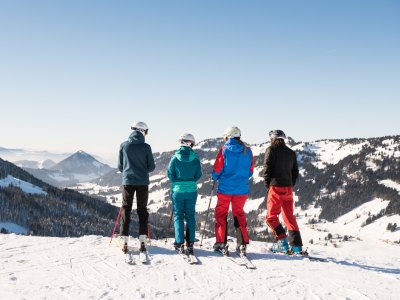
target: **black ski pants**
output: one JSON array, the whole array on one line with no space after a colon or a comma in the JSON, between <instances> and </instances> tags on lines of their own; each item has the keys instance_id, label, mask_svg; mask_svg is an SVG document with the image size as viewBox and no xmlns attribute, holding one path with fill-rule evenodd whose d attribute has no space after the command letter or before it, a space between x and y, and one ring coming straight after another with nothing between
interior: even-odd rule
<instances>
[{"instance_id":1,"label":"black ski pants","mask_svg":"<svg viewBox=\"0 0 400 300\"><path fill-rule=\"evenodd\" d=\"M149 214L147 209L148 197L148 185L124 185L122 193L123 198L122 202L121 221L120 234L123 236L129 236L129 231L131 219L131 213L133 201L134 196L136 191L137 207L137 212L139 219L139 235L147 235L148 219Z\"/></svg>"}]
</instances>

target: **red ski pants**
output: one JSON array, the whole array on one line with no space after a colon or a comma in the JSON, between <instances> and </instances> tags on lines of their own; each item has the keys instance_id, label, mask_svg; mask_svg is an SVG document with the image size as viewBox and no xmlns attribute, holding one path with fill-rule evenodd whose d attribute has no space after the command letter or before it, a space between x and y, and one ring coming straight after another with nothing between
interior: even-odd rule
<instances>
[{"instance_id":1,"label":"red ski pants","mask_svg":"<svg viewBox=\"0 0 400 300\"><path fill-rule=\"evenodd\" d=\"M237 219L242 235L244 244L248 244L249 240L247 228L247 223L245 213L243 209L248 195L229 195L225 194L217 193L218 201L215 210L216 226L215 224L216 240L217 243L226 243L227 231L227 217L229 209L230 204L232 204L232 213L233 217Z\"/></svg>"},{"instance_id":2,"label":"red ski pants","mask_svg":"<svg viewBox=\"0 0 400 300\"><path fill-rule=\"evenodd\" d=\"M293 194L292 187L271 186L268 193L267 204L267 211L266 222L268 226L272 229L275 235L276 239L280 239L286 237L286 234L279 220L279 215L282 211L283 220L288 230L299 231L299 228L296 219L294 215L294 207Z\"/></svg>"}]
</instances>

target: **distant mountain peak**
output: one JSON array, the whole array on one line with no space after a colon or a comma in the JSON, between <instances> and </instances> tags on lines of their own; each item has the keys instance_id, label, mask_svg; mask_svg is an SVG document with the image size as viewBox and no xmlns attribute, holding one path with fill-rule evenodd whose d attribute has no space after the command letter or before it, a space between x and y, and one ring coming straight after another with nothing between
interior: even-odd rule
<instances>
[{"instance_id":1,"label":"distant mountain peak","mask_svg":"<svg viewBox=\"0 0 400 300\"><path fill-rule=\"evenodd\" d=\"M110 171L111 167L106 164L100 162L91 155L82 150L79 150L73 154L52 167L51 169L64 173L81 174L86 174L93 178L101 176Z\"/></svg>"},{"instance_id":2,"label":"distant mountain peak","mask_svg":"<svg viewBox=\"0 0 400 300\"><path fill-rule=\"evenodd\" d=\"M79 150L77 151L70 156L75 156L86 157L95 159L94 158L94 157L86 152L82 150Z\"/></svg>"}]
</instances>

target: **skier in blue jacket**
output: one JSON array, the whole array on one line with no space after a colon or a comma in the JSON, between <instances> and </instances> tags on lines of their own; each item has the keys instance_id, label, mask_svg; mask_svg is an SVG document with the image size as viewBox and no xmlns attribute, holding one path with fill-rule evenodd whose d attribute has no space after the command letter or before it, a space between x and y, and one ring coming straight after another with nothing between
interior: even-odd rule
<instances>
[{"instance_id":1,"label":"skier in blue jacket","mask_svg":"<svg viewBox=\"0 0 400 300\"><path fill-rule=\"evenodd\" d=\"M241 130L237 127L230 127L224 131L224 139L225 143L218 153L213 167L212 178L215 181L219 181L217 197L218 201L215 210L215 216L216 222L215 226L216 240L214 247L215 251L227 252L227 217L230 205L232 206L232 213L236 230L237 244L237 250L242 255L246 255L246 246L249 242L246 217L243 209L249 193L249 178L252 177L254 169L254 161L252 151L241 139Z\"/></svg>"},{"instance_id":2,"label":"skier in blue jacket","mask_svg":"<svg viewBox=\"0 0 400 300\"><path fill-rule=\"evenodd\" d=\"M186 219L186 244L188 253L193 255L193 246L195 239L195 208L197 197L197 182L202 175L201 165L199 158L192 148L195 144L195 139L193 135L189 133L181 134L179 141L180 143L180 147L176 152L171 159L168 169L168 174L171 184L171 192L172 196L174 217L175 239L174 245L176 250L182 253L184 252L184 242L185 238L184 229L184 219Z\"/></svg>"}]
</instances>

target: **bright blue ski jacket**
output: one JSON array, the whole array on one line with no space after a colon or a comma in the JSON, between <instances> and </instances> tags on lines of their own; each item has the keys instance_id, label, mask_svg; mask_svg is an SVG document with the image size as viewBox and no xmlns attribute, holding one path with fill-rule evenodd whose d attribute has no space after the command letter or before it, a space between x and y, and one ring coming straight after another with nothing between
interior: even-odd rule
<instances>
[{"instance_id":1,"label":"bright blue ski jacket","mask_svg":"<svg viewBox=\"0 0 400 300\"><path fill-rule=\"evenodd\" d=\"M212 180L219 181L218 190L219 193L231 195L244 195L249 193L249 178L253 175L254 167L253 155L251 149L248 147L244 148L241 142L233 138L227 140L223 147L220 150L216 158L212 174Z\"/></svg>"}]
</instances>

